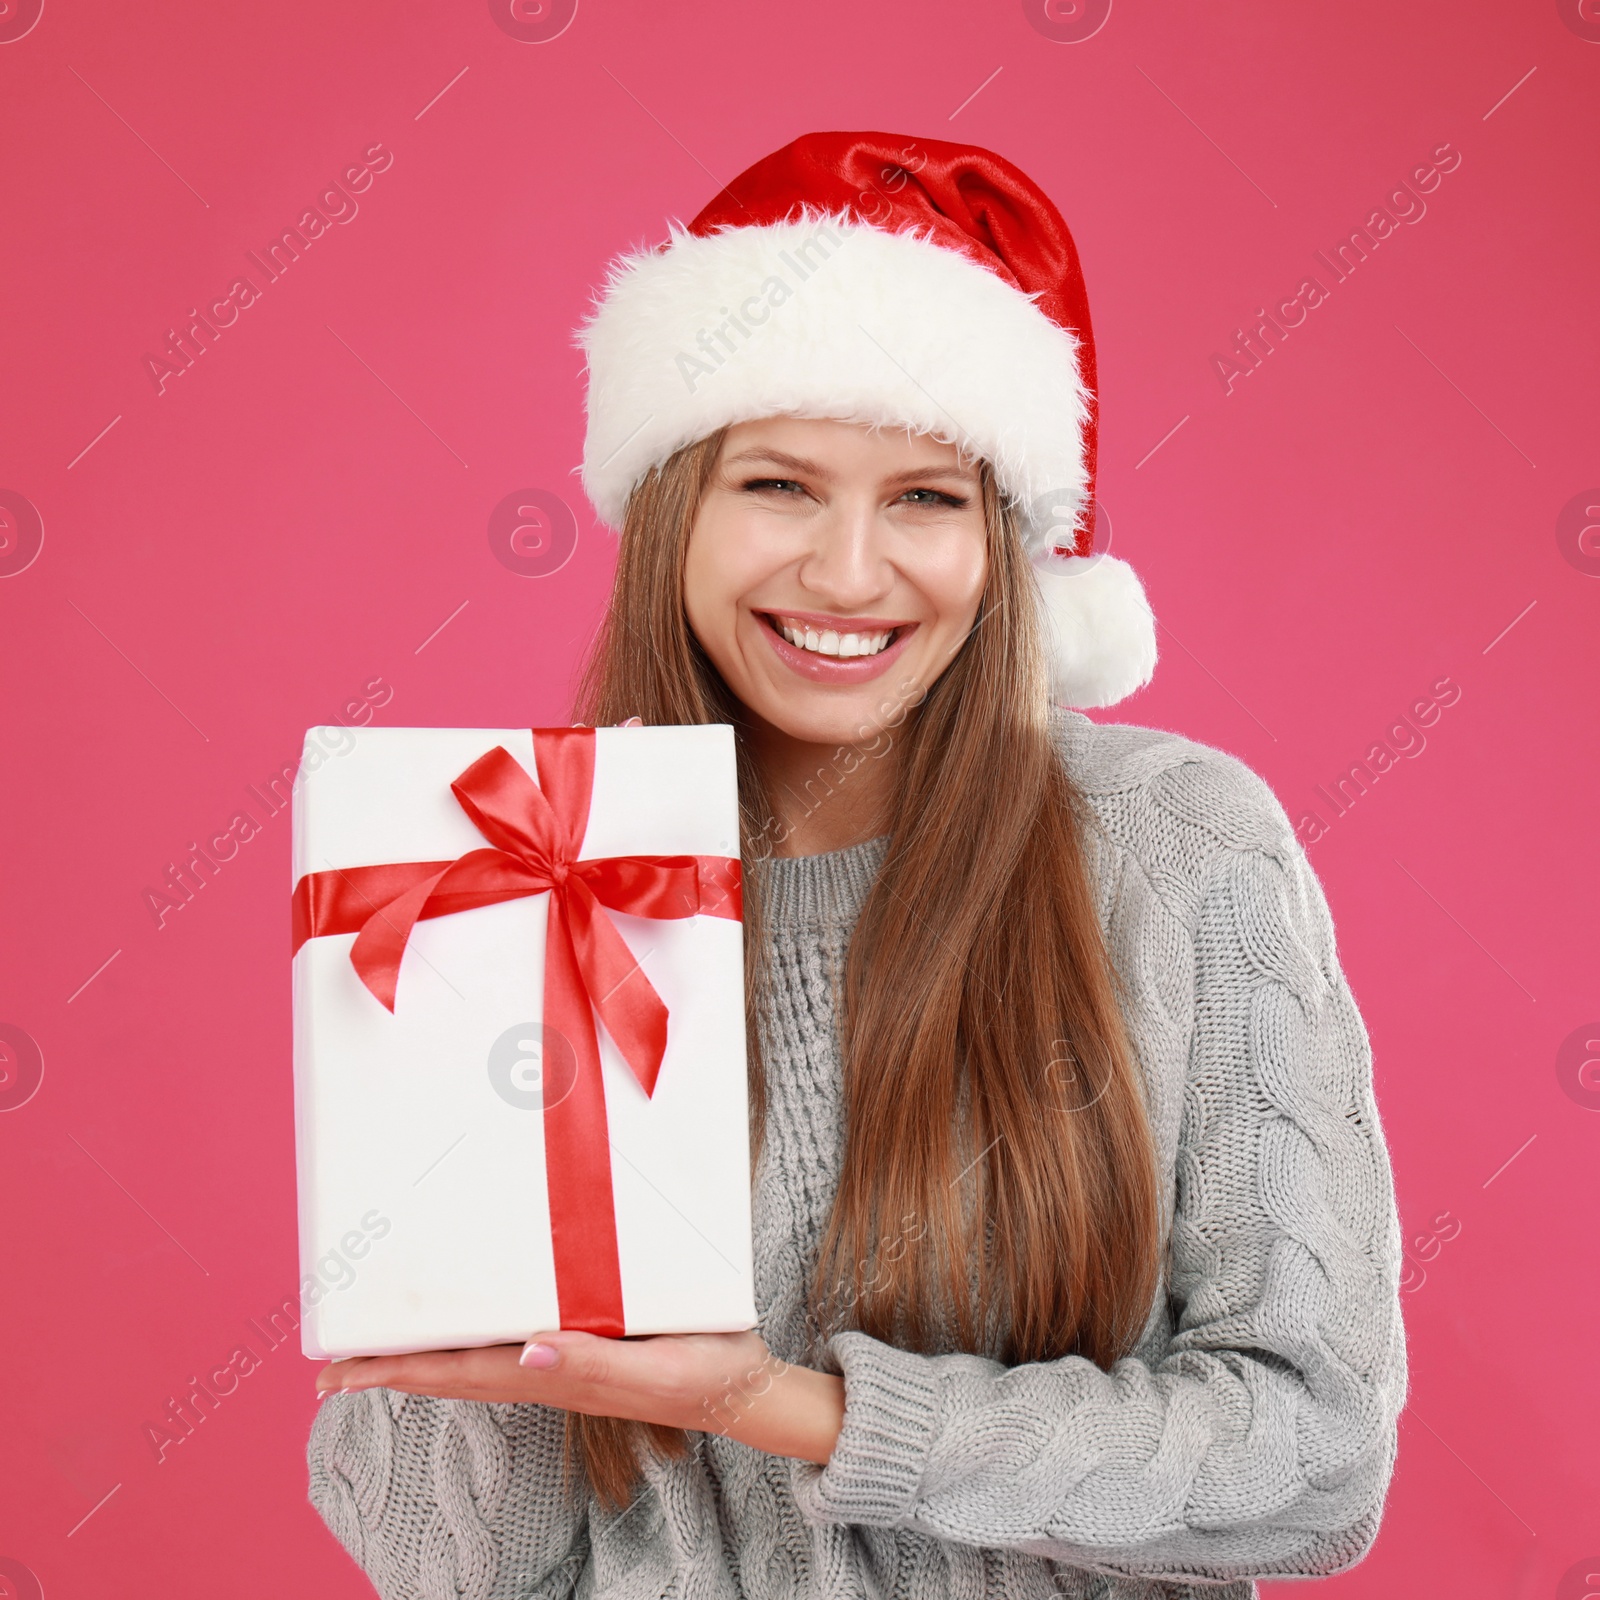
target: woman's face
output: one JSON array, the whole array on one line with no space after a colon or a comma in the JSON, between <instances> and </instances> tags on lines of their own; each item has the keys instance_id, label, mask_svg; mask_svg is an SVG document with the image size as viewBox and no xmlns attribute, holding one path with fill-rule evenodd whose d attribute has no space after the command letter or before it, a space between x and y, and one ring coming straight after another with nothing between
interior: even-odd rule
<instances>
[{"instance_id":1,"label":"woman's face","mask_svg":"<svg viewBox=\"0 0 1600 1600\"><path fill-rule=\"evenodd\" d=\"M798 741L831 745L865 744L940 677L974 624L988 574L987 541L977 467L960 463L956 447L899 430L869 431L864 425L819 419L771 418L729 427L691 535L685 566L685 603L693 632L733 693L762 722Z\"/></svg>"}]
</instances>

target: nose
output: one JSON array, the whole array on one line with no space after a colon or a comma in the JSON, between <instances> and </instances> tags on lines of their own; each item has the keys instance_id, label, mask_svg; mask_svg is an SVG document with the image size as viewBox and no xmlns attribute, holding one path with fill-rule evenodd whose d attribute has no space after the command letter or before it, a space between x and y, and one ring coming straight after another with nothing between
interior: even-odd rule
<instances>
[{"instance_id":1,"label":"nose","mask_svg":"<svg viewBox=\"0 0 1600 1600\"><path fill-rule=\"evenodd\" d=\"M869 500L840 497L812 522L812 545L797 571L801 585L817 598L819 609L846 612L864 610L893 586L893 573L884 547L875 507Z\"/></svg>"}]
</instances>

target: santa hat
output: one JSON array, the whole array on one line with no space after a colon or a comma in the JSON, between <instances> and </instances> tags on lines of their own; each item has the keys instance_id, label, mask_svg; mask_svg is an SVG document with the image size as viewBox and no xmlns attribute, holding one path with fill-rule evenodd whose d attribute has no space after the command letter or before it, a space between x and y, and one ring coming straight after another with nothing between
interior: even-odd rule
<instances>
[{"instance_id":1,"label":"santa hat","mask_svg":"<svg viewBox=\"0 0 1600 1600\"><path fill-rule=\"evenodd\" d=\"M1014 165L979 147L875 133L807 134L758 162L721 191L686 228L670 222L665 243L620 256L577 339L588 361L587 429L581 479L602 520L620 528L629 495L652 467L721 426L780 414L902 426L952 442L991 462L1000 490L1014 503L1035 573L1052 656L1052 687L1058 703L1086 708L1111 705L1149 682L1157 659L1154 619L1139 580L1128 563L1092 549L1097 432L1094 343L1077 251L1062 217L1045 193Z\"/></svg>"}]
</instances>

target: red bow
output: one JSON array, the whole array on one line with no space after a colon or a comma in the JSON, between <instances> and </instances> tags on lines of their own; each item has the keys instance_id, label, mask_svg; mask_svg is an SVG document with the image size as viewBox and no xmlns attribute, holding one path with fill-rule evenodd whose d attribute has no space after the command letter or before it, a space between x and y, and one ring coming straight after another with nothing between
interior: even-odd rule
<instances>
[{"instance_id":1,"label":"red bow","mask_svg":"<svg viewBox=\"0 0 1600 1600\"><path fill-rule=\"evenodd\" d=\"M293 895L293 949L317 936L356 932L350 958L364 985L392 1012L405 947L415 922L550 891L545 963L544 1026L570 1041L576 1056L576 1080L570 1092L545 1106L546 1167L561 1326L620 1338L624 1324L603 1083L594 1018L596 1012L647 1096L653 1092L667 1044L668 1010L601 906L655 920L710 915L741 919L740 863L736 858L713 856L627 856L578 861L588 819L594 768L594 729L534 730L538 786L503 746L483 755L450 785L455 797L493 848L471 850L452 861L400 863L311 872L299 880Z\"/></svg>"}]
</instances>

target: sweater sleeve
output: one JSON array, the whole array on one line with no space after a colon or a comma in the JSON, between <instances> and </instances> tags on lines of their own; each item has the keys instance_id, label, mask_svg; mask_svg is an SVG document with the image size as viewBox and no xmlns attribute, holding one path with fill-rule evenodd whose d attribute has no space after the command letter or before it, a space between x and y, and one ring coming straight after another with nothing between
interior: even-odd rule
<instances>
[{"instance_id":1,"label":"sweater sleeve","mask_svg":"<svg viewBox=\"0 0 1600 1600\"><path fill-rule=\"evenodd\" d=\"M569 1495L563 1488L563 1413L547 1407L445 1400L378 1389L328 1396L321 1404L309 1439L310 1501L385 1600L562 1600L572 1595L588 1557L587 1495Z\"/></svg>"},{"instance_id":2,"label":"sweater sleeve","mask_svg":"<svg viewBox=\"0 0 1600 1600\"><path fill-rule=\"evenodd\" d=\"M1285 823L1275 839L1220 848L1204 873L1194 928L1195 1005L1177 1160L1169 1283L1175 1333L1157 1361L1124 1358L1107 1371L1076 1355L1009 1368L976 1355L915 1355L850 1330L829 1342L846 1381L846 1419L827 1467L805 1464L795 1472L796 1495L808 1519L908 1529L969 1545L1005 1548L1132 1578L1210 1581L1327 1575L1355 1564L1373 1543L1392 1470L1407 1374L1398 1289L1401 1252L1389 1161L1373 1098L1370 1043L1336 956L1333 925L1319 882Z\"/></svg>"}]
</instances>

